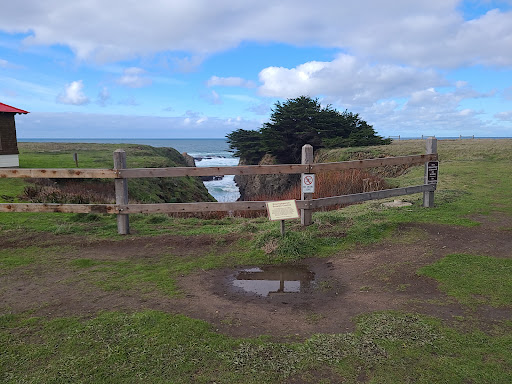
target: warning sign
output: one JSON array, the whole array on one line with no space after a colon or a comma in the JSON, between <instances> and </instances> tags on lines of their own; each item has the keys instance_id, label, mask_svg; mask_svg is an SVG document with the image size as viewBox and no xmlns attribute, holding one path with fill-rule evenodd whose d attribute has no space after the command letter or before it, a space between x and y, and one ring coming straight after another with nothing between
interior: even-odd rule
<instances>
[{"instance_id":1,"label":"warning sign","mask_svg":"<svg viewBox=\"0 0 512 384\"><path fill-rule=\"evenodd\" d=\"M278 220L292 219L296 219L300 217L297 206L295 200L284 200L282 201L270 202L266 202L269 219L273 221Z\"/></svg>"},{"instance_id":2,"label":"warning sign","mask_svg":"<svg viewBox=\"0 0 512 384\"><path fill-rule=\"evenodd\" d=\"M315 174L302 174L302 192L305 193L314 193L315 191Z\"/></svg>"},{"instance_id":3,"label":"warning sign","mask_svg":"<svg viewBox=\"0 0 512 384\"><path fill-rule=\"evenodd\" d=\"M439 162L437 161L431 161L427 163L427 184L437 184L438 180L438 174Z\"/></svg>"}]
</instances>

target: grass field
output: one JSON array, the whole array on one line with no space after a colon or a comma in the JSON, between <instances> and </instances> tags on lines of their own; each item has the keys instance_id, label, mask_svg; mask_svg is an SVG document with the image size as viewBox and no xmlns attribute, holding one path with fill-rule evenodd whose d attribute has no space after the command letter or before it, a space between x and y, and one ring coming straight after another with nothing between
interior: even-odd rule
<instances>
[{"instance_id":1,"label":"grass field","mask_svg":"<svg viewBox=\"0 0 512 384\"><path fill-rule=\"evenodd\" d=\"M20 159L20 168L76 168L74 154L78 154L78 164L80 168L113 168L113 152L121 146L117 144L101 144L85 143L81 144L63 143L19 143ZM132 179L128 181L131 200L149 203L172 202L214 201L198 178L184 177L170 179L154 178ZM127 166L131 168L146 167L167 167L186 166L184 159L177 151L171 148L157 148L143 145L131 144L126 144L121 147L127 154ZM59 189L72 190L67 195L83 200L83 196L88 194L83 192L84 188L95 191L101 191L92 203L108 203L114 201L114 190L112 180L104 179L97 179L92 184L90 180L81 180L76 179L70 184L70 180L57 180ZM33 187L33 183L17 179L5 180L0 178L0 202L17 202L23 196L26 187ZM74 201L62 201L62 196L67 194L59 194L60 201L46 200L43 192L40 202L59 202L78 203ZM54 191L53 185L47 183L43 186ZM84 187L86 181L89 183L88 189Z\"/></svg>"},{"instance_id":2,"label":"grass field","mask_svg":"<svg viewBox=\"0 0 512 384\"><path fill-rule=\"evenodd\" d=\"M174 383L512 383L512 151L512 140L439 140L440 179L433 209L422 208L420 194L402 197L414 205L399 209L384 208L378 200L334 211L314 213L314 224L304 230L298 222L287 222L287 235L281 238L278 225L264 218L178 219L162 215L131 215L132 236L117 236L115 216L104 215L0 213L0 382ZM262 303L259 315L244 311L255 303L232 303L234 310L212 306L209 314L195 309L189 286L184 283L187 277L217 275L225 268L299 262L304 261L342 266L359 265L353 289L345 287L322 307L299 300L296 309L286 312L277 305L271 310ZM323 161L347 160L359 153L399 155L424 154L424 141L398 141L389 146L335 150L320 153ZM22 167L72 167L72 145L61 159L47 153L42 143L21 154ZM17 179L0 180L0 198L11 202L23 191L24 183ZM389 183L402 186L422 184L423 167L414 167ZM334 308L359 303L359 297L372 303L349 319L348 330L337 317L344 309ZM275 313L275 318L265 330L243 330ZM110 159L111 151L104 153L99 152L79 166L94 167L93 157ZM328 294L331 290L328 278L318 286ZM373 304L373 299L386 298L382 305ZM399 308L392 305L396 300L404 304ZM279 328L278 319L289 322ZM207 297L217 300L217 293Z\"/></svg>"}]
</instances>

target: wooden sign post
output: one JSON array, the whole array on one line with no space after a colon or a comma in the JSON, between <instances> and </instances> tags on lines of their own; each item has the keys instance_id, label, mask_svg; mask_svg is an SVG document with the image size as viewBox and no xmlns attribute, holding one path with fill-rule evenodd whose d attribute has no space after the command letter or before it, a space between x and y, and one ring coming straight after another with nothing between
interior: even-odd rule
<instances>
[{"instance_id":1,"label":"wooden sign post","mask_svg":"<svg viewBox=\"0 0 512 384\"><path fill-rule=\"evenodd\" d=\"M311 177L313 184L312 186L314 191L314 175L310 174L302 174L303 183L301 183L301 200L310 200L313 198L313 194L309 188L305 190L304 185L305 185L304 181L306 180L311 181ZM302 147L302 155L301 164L312 164L314 159L313 154L313 147L309 144L307 144ZM312 224L312 209L301 209L301 224L304 226L308 226Z\"/></svg>"},{"instance_id":2,"label":"wooden sign post","mask_svg":"<svg viewBox=\"0 0 512 384\"><path fill-rule=\"evenodd\" d=\"M296 202L295 200L284 200L282 201L268 202L266 203L268 215L271 221L281 221L280 226L281 231L281 235L284 236L285 232L285 220L290 219L296 219L300 218Z\"/></svg>"},{"instance_id":3,"label":"wooden sign post","mask_svg":"<svg viewBox=\"0 0 512 384\"><path fill-rule=\"evenodd\" d=\"M127 179L123 178L116 178L114 182L115 186L116 204L119 205L128 205L128 188ZM130 233L129 222L129 214L117 213L117 219L118 233L124 235ZM114 151L113 157L114 163L114 170L125 169L127 165L126 160L126 151L119 149Z\"/></svg>"},{"instance_id":4,"label":"wooden sign post","mask_svg":"<svg viewBox=\"0 0 512 384\"><path fill-rule=\"evenodd\" d=\"M437 154L437 139L434 137L429 137L426 141L426 154ZM434 207L434 191L427 191L423 193L423 206L430 208ZM434 162L425 162L425 171L424 184L437 184L437 168L435 173L436 179L435 183L429 183L429 164ZM430 165L430 172L433 169L432 164Z\"/></svg>"}]
</instances>

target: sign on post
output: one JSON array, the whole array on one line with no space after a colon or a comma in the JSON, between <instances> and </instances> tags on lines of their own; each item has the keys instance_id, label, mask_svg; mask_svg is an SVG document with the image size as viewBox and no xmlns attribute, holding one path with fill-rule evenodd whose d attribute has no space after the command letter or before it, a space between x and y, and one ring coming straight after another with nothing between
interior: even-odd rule
<instances>
[{"instance_id":1,"label":"sign on post","mask_svg":"<svg viewBox=\"0 0 512 384\"><path fill-rule=\"evenodd\" d=\"M437 184L438 180L438 176L439 162L437 161L429 161L427 164L427 184Z\"/></svg>"},{"instance_id":2,"label":"sign on post","mask_svg":"<svg viewBox=\"0 0 512 384\"><path fill-rule=\"evenodd\" d=\"M295 200L282 200L284 201L266 202L268 214L271 221L291 219L296 219L300 217L298 211L297 205Z\"/></svg>"},{"instance_id":3,"label":"sign on post","mask_svg":"<svg viewBox=\"0 0 512 384\"><path fill-rule=\"evenodd\" d=\"M315 174L302 174L302 192L305 193L314 193L315 191Z\"/></svg>"}]
</instances>

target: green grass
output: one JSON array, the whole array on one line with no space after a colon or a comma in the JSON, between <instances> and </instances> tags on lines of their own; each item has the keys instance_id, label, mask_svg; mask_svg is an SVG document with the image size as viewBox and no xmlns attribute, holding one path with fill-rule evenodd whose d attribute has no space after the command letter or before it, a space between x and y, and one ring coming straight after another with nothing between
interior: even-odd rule
<instances>
[{"instance_id":1,"label":"green grass","mask_svg":"<svg viewBox=\"0 0 512 384\"><path fill-rule=\"evenodd\" d=\"M83 259L79 259L71 261L70 266L82 269L80 277L87 279L96 285L107 291L114 290L137 290L144 293L152 292L156 290L165 295L173 296L179 293L176 283L176 277L189 273L200 268L206 270L222 266L226 266L222 258L216 257L212 255L208 255L197 259L187 259L170 256L166 256L160 257L158 261L150 263L143 263L131 261L116 261Z\"/></svg>"},{"instance_id":2,"label":"green grass","mask_svg":"<svg viewBox=\"0 0 512 384\"><path fill-rule=\"evenodd\" d=\"M272 257L279 259L296 259L299 253L293 243L301 245L300 257L314 255L329 256L341 248L348 249L361 244L370 244L391 236L400 224L412 222L467 226L479 225L472 217L479 215L488 215L494 212L512 214L512 202L509 191L512 180L507 154L499 156L489 147L490 142L483 140L459 142L439 142L441 160L439 185L435 196L435 208L430 209L422 208L422 194L403 196L404 200L412 202L412 206L399 209L383 208L379 200L351 206L338 211L315 213L313 217L316 224L305 229L300 228L297 221L287 222L287 230L290 234L289 238L280 239L276 224L268 222L265 218L257 219L228 218L215 220L195 219L178 219L163 215L130 215L133 236L160 235L170 233L187 236L203 234L222 235L244 232L254 234L252 247L263 246L272 240L278 244ZM83 236L118 238L115 219L114 215L98 215L60 214L0 213L0 229L46 231L59 234L79 234ZM414 147L422 143L399 142L400 144L373 148L395 155L418 152ZM397 183L402 186L422 183L423 167L416 167L397 179ZM512 150L512 140L502 140L507 146L502 151ZM482 158L481 152L493 154L490 158ZM460 160L460 153L466 153L468 160ZM339 237L339 227L344 229L344 238ZM477 148L483 143L485 151ZM459 147L464 144L467 148L463 151ZM329 228L336 228L331 236ZM459 150L450 150L453 145Z\"/></svg>"},{"instance_id":3,"label":"green grass","mask_svg":"<svg viewBox=\"0 0 512 384\"><path fill-rule=\"evenodd\" d=\"M54 259L56 255L60 255L64 252L69 251L70 247L58 247L56 246L44 248L37 246L31 246L27 247L23 247L0 249L0 274L9 273L11 269L27 266L34 264L44 264L49 261Z\"/></svg>"},{"instance_id":4,"label":"green grass","mask_svg":"<svg viewBox=\"0 0 512 384\"><path fill-rule=\"evenodd\" d=\"M19 143L20 168L77 168L73 158L73 153L78 153L79 168L113 168L113 151L120 148L126 151L127 158L127 167L132 168L146 167L151 168L186 166L185 160L180 153L171 148L156 148L144 145L130 144L54 143ZM176 178L154 178L132 179L128 181L130 198L134 200L148 203L173 202L214 201L198 178L188 177L178 177ZM31 180L11 179L7 180L0 180L0 202L14 202L18 201L25 187L33 184ZM113 184L113 180L99 179L94 182L104 186ZM75 179L77 183L83 182L84 190L87 190L83 180Z\"/></svg>"},{"instance_id":5,"label":"green grass","mask_svg":"<svg viewBox=\"0 0 512 384\"><path fill-rule=\"evenodd\" d=\"M14 249L0 250L0 266L4 272L10 269L31 264L34 262L34 256L39 250L36 246L31 248L20 248Z\"/></svg>"},{"instance_id":6,"label":"green grass","mask_svg":"<svg viewBox=\"0 0 512 384\"><path fill-rule=\"evenodd\" d=\"M151 167L174 166L184 164L181 156L175 149L161 148L155 148L143 145L133 144L106 144L84 143L26 143L20 142L18 146L20 153L20 168L77 168L73 158L73 154L78 152L79 168L113 168L113 152L117 149L124 149L127 155L127 166L135 168L144 166Z\"/></svg>"},{"instance_id":7,"label":"green grass","mask_svg":"<svg viewBox=\"0 0 512 384\"><path fill-rule=\"evenodd\" d=\"M26 382L137 383L278 383L291 379L310 378L314 384L319 374L328 373L324 382L337 382L356 383L361 376L374 383L464 383L468 382L489 383L504 383L512 381L510 346L512 342L511 323L506 331L490 336L478 331L462 333L444 326L437 319L395 312L384 312L365 315L358 318L356 331L352 333L325 335L319 334L299 343L276 343L265 338L251 339L238 339L218 334L207 323L182 316L147 311L133 314L105 313L91 319L65 318L50 320L13 315L0 316L0 340L3 346L0 355L0 380L4 383Z\"/></svg>"},{"instance_id":8,"label":"green grass","mask_svg":"<svg viewBox=\"0 0 512 384\"><path fill-rule=\"evenodd\" d=\"M383 209L380 201L351 206L339 211L314 213L314 221L336 227L340 222L348 223L345 238L341 241L325 232L325 227L316 225L303 231L306 247L321 254L329 254L329 249L341 246L348 248L354 245L379 241L393 233L398 224L410 222L422 222L469 226L479 225L471 217L481 214L486 215L496 212L512 214L512 201L509 197L509 187L512 183L512 175L509 171L510 152L512 152L512 140L470 140L464 141L439 141L439 149L441 161L439 186L435 196L436 208L428 209L421 207L421 194L404 196L404 200L412 202L414 206L400 209ZM266 220L240 219L229 218L218 220L188 219L176 219L163 215L131 215L131 226L135 235L139 236L165 234L170 232L181 235L210 234L222 235L239 231L242 226L262 238L269 231L273 230ZM67 234L77 233L87 236L116 238L115 216L96 216L97 221L81 220L82 215L50 214L13 214L1 213L0 218L0 228L7 230L19 228ZM382 153L399 155L423 152L424 143L419 141L409 141L386 146L371 148L371 155ZM422 183L423 167L414 167L395 181L402 186ZM331 160L347 157L360 149L331 150L328 154ZM98 155L103 163L107 162L106 151L100 151L101 145L93 145L91 151L98 146ZM145 152L136 145L131 156L135 159L144 159L147 155L137 156L137 151ZM30 153L37 153L39 148L37 143L30 143ZM296 222L290 222L291 231L296 231ZM19 185L9 187L19 191ZM10 191L9 196L17 194ZM91 160L94 156L84 157Z\"/></svg>"},{"instance_id":9,"label":"green grass","mask_svg":"<svg viewBox=\"0 0 512 384\"><path fill-rule=\"evenodd\" d=\"M0 179L0 203L18 202L19 200L18 196L20 196L23 194L25 186L27 185L25 181L21 179Z\"/></svg>"},{"instance_id":10,"label":"green grass","mask_svg":"<svg viewBox=\"0 0 512 384\"><path fill-rule=\"evenodd\" d=\"M118 383L130 382L211 383L343 382L398 383L512 383L512 321L485 325L485 333L463 316L452 328L435 318L397 312L368 313L357 318L356 332L314 336L302 342L282 343L265 338L238 339L219 334L209 324L182 316L153 312L105 313L90 318L33 318L28 314L2 314L0 320L0 382L53 382ZM82 257L77 249L50 247L39 239L35 246L0 249L0 277L10 273L31 273L41 266L59 268L77 276L84 283L91 283L105 290L138 290L143 293L179 294L175 278L203 269L290 262L310 257L343 256L347 250L384 241L411 244L426 233L412 231L403 235L396 230L405 223L427 223L473 227L479 225L477 218L482 215L512 216L511 186L512 140L439 141L440 179L433 209L422 208L420 194L401 197L414 205L398 209L383 208L380 200L355 205L336 211L314 213L314 225L303 229L298 221L286 221L286 237L281 237L278 224L265 218L177 219L162 215L130 215L132 236L117 236L115 215L0 213L0 236L16 238L21 231L81 236L90 240L105 238L126 241L132 238L170 234L184 236L213 235L217 241L194 256L176 256L166 249L149 261L142 259L109 260L101 257ZM423 268L417 273L437 279L441 289L471 310L486 305L508 310L512 302L511 260L476 255L454 254ZM365 149L372 156L424 153L424 142L412 141ZM414 167L392 182L399 186L422 184L423 167ZM111 162L111 153L98 155L79 155L81 167L103 167ZM12 185L0 179L0 198L10 202L24 185L17 180ZM332 151L323 155L331 160L349 159L362 150L352 148ZM51 160L56 167L73 166L71 147ZM137 149L129 159L158 163L153 154ZM34 155L29 166L37 166L44 156L36 153L43 148L35 145L28 148ZM394 290L407 292L409 287L402 283ZM321 321L314 312L305 321Z\"/></svg>"},{"instance_id":11,"label":"green grass","mask_svg":"<svg viewBox=\"0 0 512 384\"><path fill-rule=\"evenodd\" d=\"M485 304L495 307L512 306L512 259L505 259L482 256L462 254L453 254L447 256L433 264L420 269L419 274L431 277L439 281L441 290L454 297L462 303L474 307Z\"/></svg>"}]
</instances>

